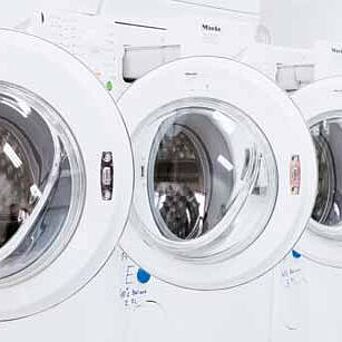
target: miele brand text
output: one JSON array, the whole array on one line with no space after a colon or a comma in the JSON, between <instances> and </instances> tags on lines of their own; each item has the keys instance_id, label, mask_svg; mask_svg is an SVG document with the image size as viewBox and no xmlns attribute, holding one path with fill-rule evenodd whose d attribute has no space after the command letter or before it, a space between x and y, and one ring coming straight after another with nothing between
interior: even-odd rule
<instances>
[{"instance_id":1,"label":"miele brand text","mask_svg":"<svg viewBox=\"0 0 342 342\"><path fill-rule=\"evenodd\" d=\"M338 48L332 47L331 50L333 53L342 54L342 48Z\"/></svg>"},{"instance_id":2,"label":"miele brand text","mask_svg":"<svg viewBox=\"0 0 342 342\"><path fill-rule=\"evenodd\" d=\"M202 29L209 32L221 32L221 27L215 25L203 24L202 25Z\"/></svg>"}]
</instances>

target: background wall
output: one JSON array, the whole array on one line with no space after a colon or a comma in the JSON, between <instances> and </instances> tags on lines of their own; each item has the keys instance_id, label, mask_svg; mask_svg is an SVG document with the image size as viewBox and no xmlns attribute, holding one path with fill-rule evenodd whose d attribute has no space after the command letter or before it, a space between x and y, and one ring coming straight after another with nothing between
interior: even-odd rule
<instances>
[{"instance_id":1,"label":"background wall","mask_svg":"<svg viewBox=\"0 0 342 342\"><path fill-rule=\"evenodd\" d=\"M279 45L298 47L312 47L316 40L326 40L342 42L342 0L261 0L261 12L262 22L270 29L273 39L273 43Z\"/></svg>"}]
</instances>

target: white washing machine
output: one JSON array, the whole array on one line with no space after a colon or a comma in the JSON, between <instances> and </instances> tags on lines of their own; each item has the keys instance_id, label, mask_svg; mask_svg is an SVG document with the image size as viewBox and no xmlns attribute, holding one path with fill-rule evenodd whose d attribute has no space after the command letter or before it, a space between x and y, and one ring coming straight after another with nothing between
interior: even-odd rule
<instances>
[{"instance_id":1,"label":"white washing machine","mask_svg":"<svg viewBox=\"0 0 342 342\"><path fill-rule=\"evenodd\" d=\"M318 191L314 209L306 231L296 247L297 258L292 261L291 269L294 274L287 287L281 286L281 274L278 274L278 285L276 282L276 289L278 301L275 305L274 325L273 329L278 341L298 340L315 341L320 341L324 338L330 341L340 341L342 335L341 324L339 313L341 302L339 294L342 281L341 262L341 251L340 226L341 222L340 179L341 156L340 145L341 138L342 78L338 76L317 81L295 93L293 99L302 111L309 126L315 145L319 168Z\"/></svg>"},{"instance_id":2,"label":"white washing machine","mask_svg":"<svg viewBox=\"0 0 342 342\"><path fill-rule=\"evenodd\" d=\"M127 335L125 341L144 340L144 336L153 334L153 341L161 340L187 339L224 341L229 334L236 341L245 341L252 338L258 341L269 341L272 309L272 273L266 273L287 254L299 238L311 213L316 191L316 164L313 144L303 119L291 100L274 84L255 70L232 60L212 57L194 57L174 61L149 73L132 85L119 100L119 106L125 118L132 141L135 160L135 190L129 222L120 244L130 258L161 280L151 279L148 274L127 261L125 277L121 292L126 312ZM250 329L244 329L247 321Z\"/></svg>"},{"instance_id":3,"label":"white washing machine","mask_svg":"<svg viewBox=\"0 0 342 342\"><path fill-rule=\"evenodd\" d=\"M341 285L339 223L340 208L339 199L339 178L340 158L339 154L341 97L341 77L336 76L315 81L319 77L329 75L338 75L341 71L339 58L332 43L324 43L316 47L314 51L260 46L253 47L246 59L275 79L282 88L293 95L293 99L302 111L308 124L315 143L319 169L318 193L314 210L306 231L293 252L275 270L274 300L272 324L272 341L318 341L324 338L330 341L339 341L341 337L340 321L338 313L340 305L339 290Z\"/></svg>"},{"instance_id":4,"label":"white washing machine","mask_svg":"<svg viewBox=\"0 0 342 342\"><path fill-rule=\"evenodd\" d=\"M14 31L0 30L1 51L0 56L0 211L0 302L0 340L12 342L25 340L34 341L59 341L63 340L86 341L109 341L115 339L115 317L110 298L111 293L106 290L106 268L100 272L111 255L126 222L131 201L133 185L133 168L130 142L125 125L112 99L95 77L87 68L72 56L48 42Z\"/></svg>"}]
</instances>

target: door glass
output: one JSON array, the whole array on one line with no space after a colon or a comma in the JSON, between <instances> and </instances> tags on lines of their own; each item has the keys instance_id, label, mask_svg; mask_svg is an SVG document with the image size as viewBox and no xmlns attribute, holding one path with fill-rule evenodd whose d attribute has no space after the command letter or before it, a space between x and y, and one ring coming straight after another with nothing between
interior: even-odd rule
<instances>
[{"instance_id":1,"label":"door glass","mask_svg":"<svg viewBox=\"0 0 342 342\"><path fill-rule=\"evenodd\" d=\"M184 255L189 245L182 250L182 241L206 241L207 245L206 253L218 254L228 250L236 252L244 248L257 238L265 227L272 213L277 194L277 172L275 160L270 145L258 127L248 116L226 103L204 98L191 98L177 101L162 108L149 117L148 121L143 123L134 138L136 149L146 144L146 136L152 136L151 150L148 156L147 179L148 196L152 215L158 231L153 231L149 224L142 224L154 238L172 249L172 245Z\"/></svg>"},{"instance_id":2,"label":"door glass","mask_svg":"<svg viewBox=\"0 0 342 342\"><path fill-rule=\"evenodd\" d=\"M84 169L82 159L77 146L69 129L66 124L55 110L41 98L27 90L11 84L0 82L0 281L23 271L36 270L41 266L45 265L47 261L43 256L49 253L49 262L65 247L75 228L83 206L84 196Z\"/></svg>"},{"instance_id":3,"label":"door glass","mask_svg":"<svg viewBox=\"0 0 342 342\"><path fill-rule=\"evenodd\" d=\"M326 119L317 123L311 127L311 131L315 144L319 169L319 175L318 192L315 205L312 216L315 221L323 225L334 227L340 226L342 222L342 152L341 148L342 138L342 119L334 117Z\"/></svg>"},{"instance_id":4,"label":"door glass","mask_svg":"<svg viewBox=\"0 0 342 342\"><path fill-rule=\"evenodd\" d=\"M211 194L210 169L208 154L201 141L192 130L180 124L173 123L166 131L159 145L154 167L154 198L156 210L154 210L155 216L160 225L160 228L166 236L170 234L183 239L190 239L202 235L208 229L205 217L208 209L208 198Z\"/></svg>"}]
</instances>

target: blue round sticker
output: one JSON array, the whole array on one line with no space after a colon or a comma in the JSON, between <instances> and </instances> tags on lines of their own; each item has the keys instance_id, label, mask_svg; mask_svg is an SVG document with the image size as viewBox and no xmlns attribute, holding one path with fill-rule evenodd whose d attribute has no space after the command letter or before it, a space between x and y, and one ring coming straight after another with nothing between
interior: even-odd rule
<instances>
[{"instance_id":1,"label":"blue round sticker","mask_svg":"<svg viewBox=\"0 0 342 342\"><path fill-rule=\"evenodd\" d=\"M151 276L149 273L144 270L145 269L140 268L137 273L137 280L141 283L145 284L146 283L150 280Z\"/></svg>"},{"instance_id":2,"label":"blue round sticker","mask_svg":"<svg viewBox=\"0 0 342 342\"><path fill-rule=\"evenodd\" d=\"M298 252L294 250L292 252L292 256L297 259L299 259L301 256L302 255Z\"/></svg>"}]
</instances>

